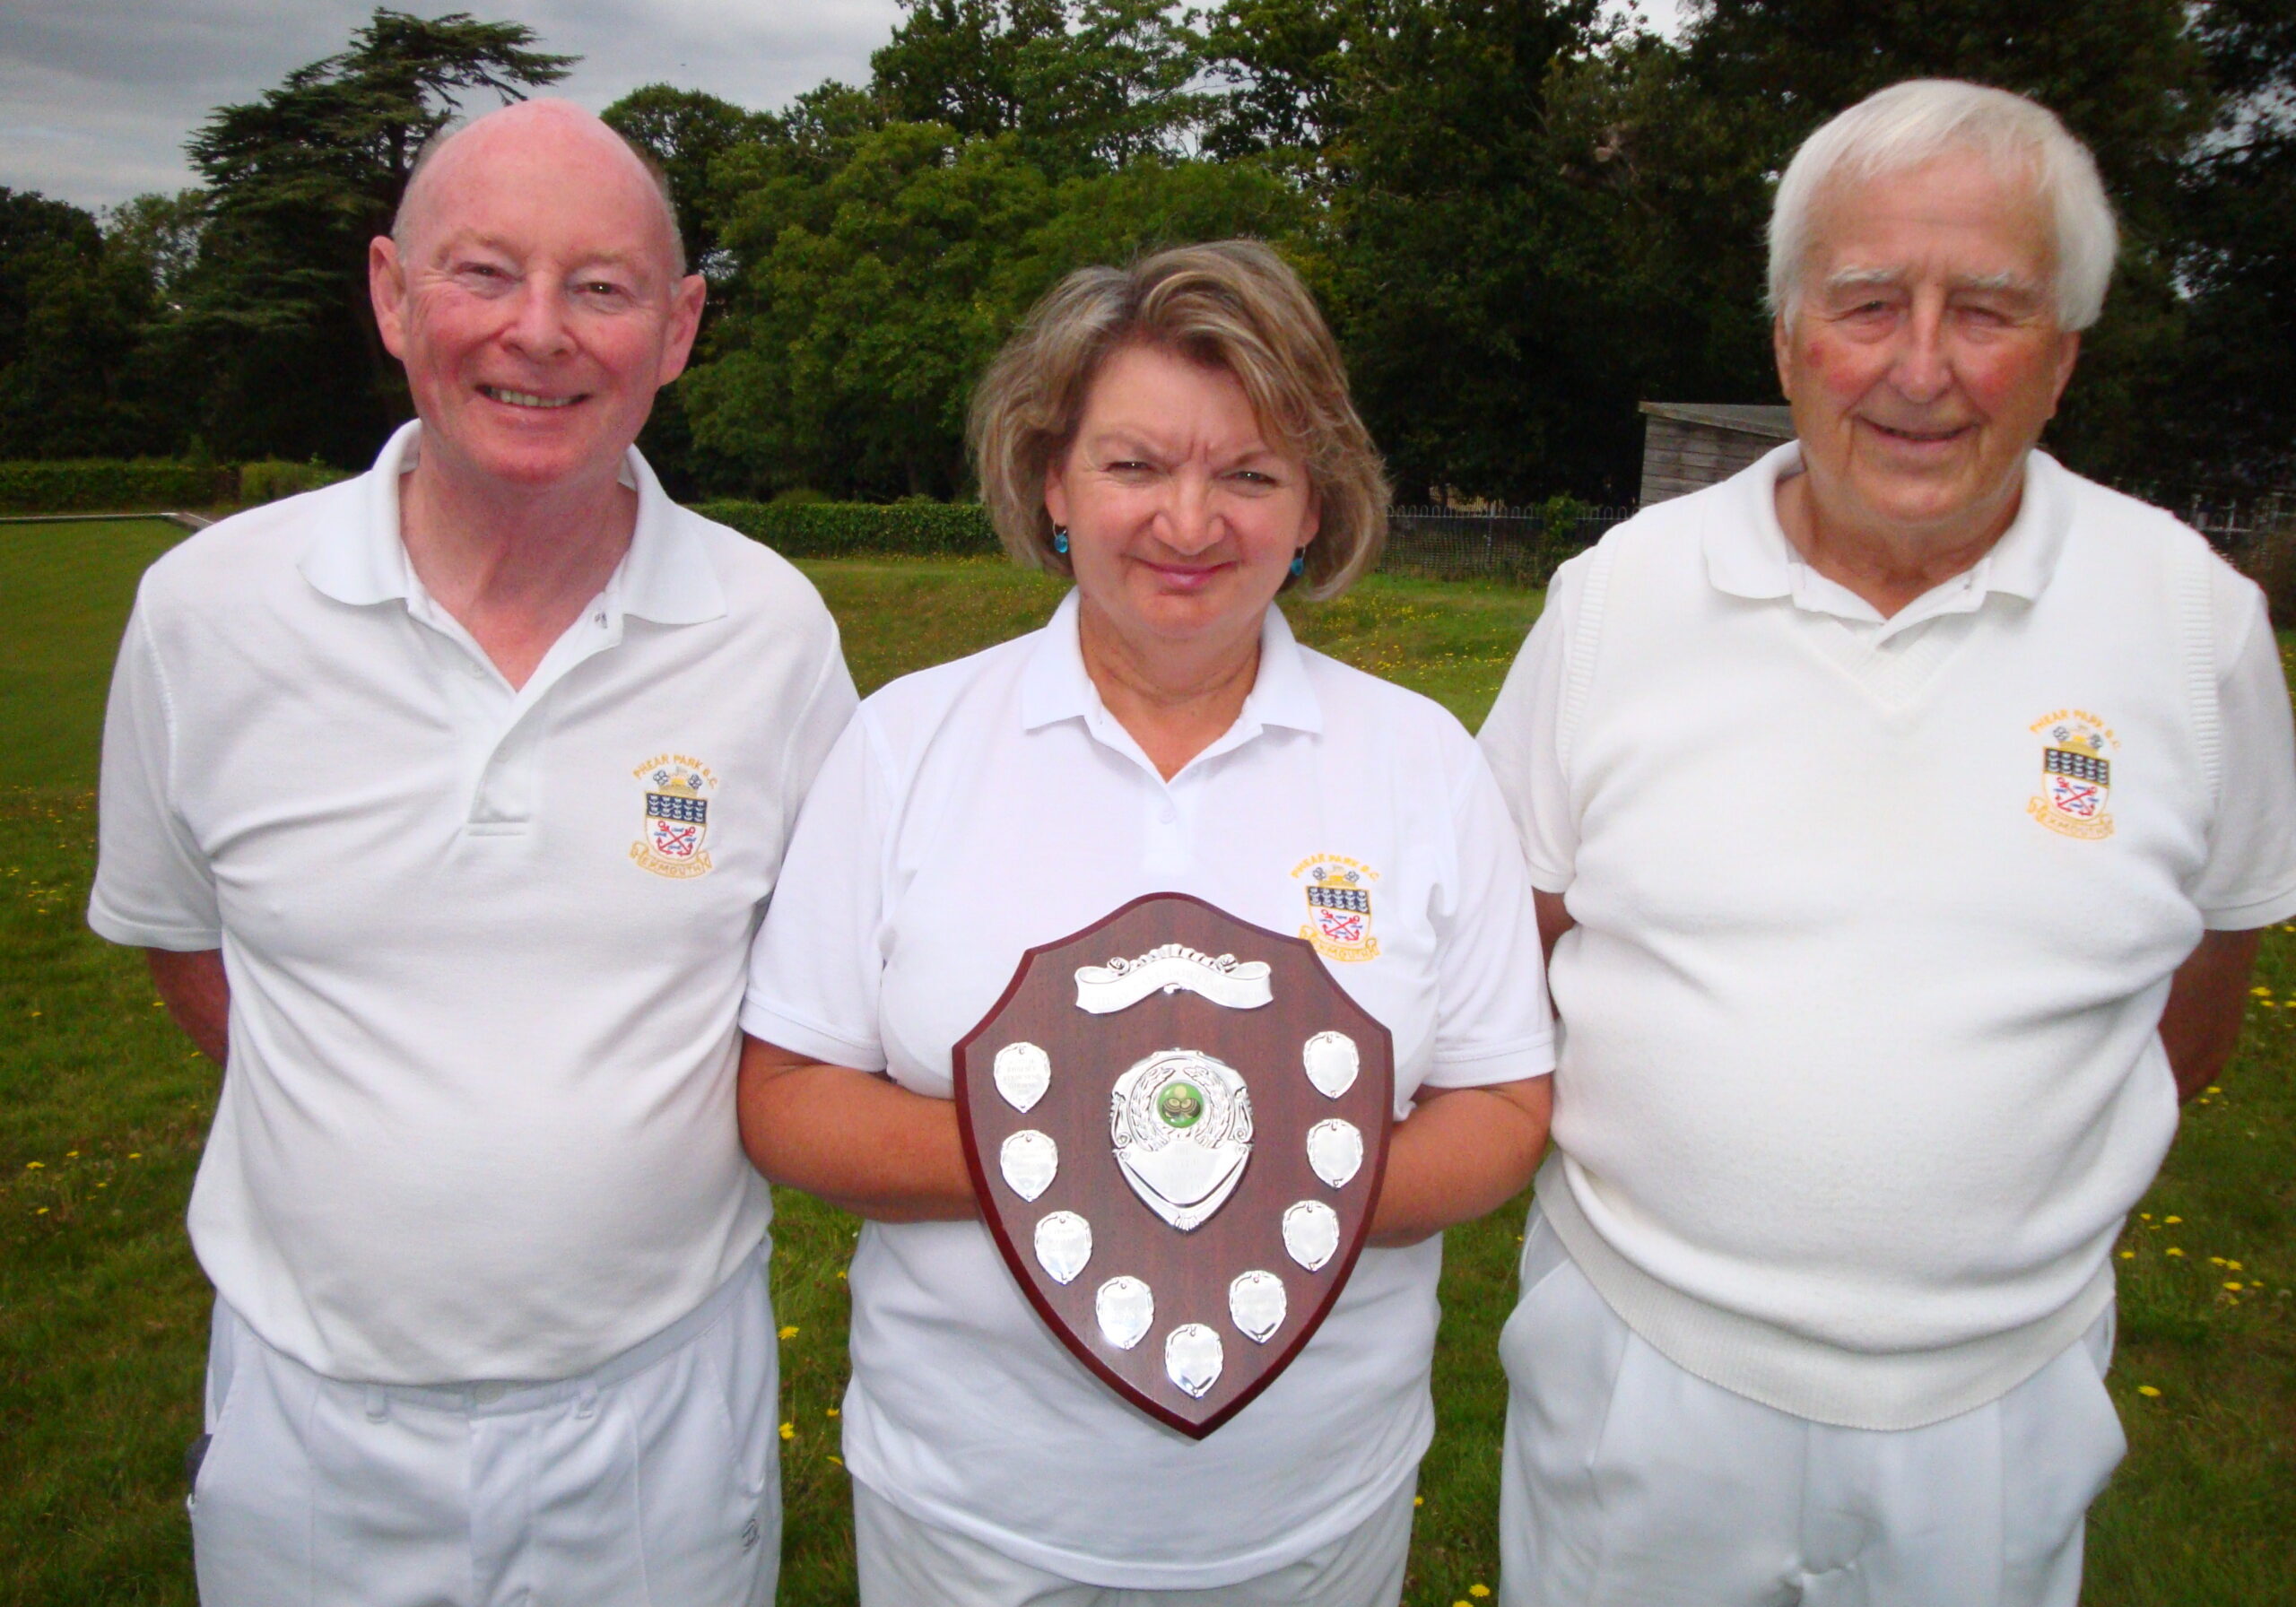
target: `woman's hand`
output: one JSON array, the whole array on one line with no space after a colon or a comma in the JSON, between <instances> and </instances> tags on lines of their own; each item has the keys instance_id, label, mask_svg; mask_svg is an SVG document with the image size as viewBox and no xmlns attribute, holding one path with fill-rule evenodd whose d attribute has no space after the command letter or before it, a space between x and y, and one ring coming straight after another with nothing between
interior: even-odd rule
<instances>
[{"instance_id":1,"label":"woman's hand","mask_svg":"<svg viewBox=\"0 0 2296 1607\"><path fill-rule=\"evenodd\" d=\"M1380 1196L1372 1217L1370 1244L1383 1247L1405 1247L1498 1208L1528 1184L1544 1151L1552 1109L1551 1075L1479 1088L1419 1090L1417 1109L1393 1129Z\"/></svg>"},{"instance_id":2,"label":"woman's hand","mask_svg":"<svg viewBox=\"0 0 2296 1607\"><path fill-rule=\"evenodd\" d=\"M963 1154L954 1103L906 1090L883 1075L816 1062L744 1034L737 1087L739 1126L744 1148L757 1169L771 1182L796 1187L869 1220L891 1222L973 1220L979 1212Z\"/></svg>"}]
</instances>

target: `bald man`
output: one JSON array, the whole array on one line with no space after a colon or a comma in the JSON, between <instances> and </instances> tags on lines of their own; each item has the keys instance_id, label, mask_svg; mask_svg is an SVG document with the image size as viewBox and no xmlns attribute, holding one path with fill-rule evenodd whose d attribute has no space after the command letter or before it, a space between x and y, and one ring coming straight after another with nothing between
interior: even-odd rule
<instances>
[{"instance_id":1,"label":"bald man","mask_svg":"<svg viewBox=\"0 0 2296 1607\"><path fill-rule=\"evenodd\" d=\"M810 585L770 552L670 502L632 445L656 395L684 365L703 303L657 174L598 119L567 104L537 100L485 116L431 148L370 267L381 336L404 366L417 413L362 478L225 520L163 557L144 577L110 693L92 926L147 953L161 999L226 1074L188 1215L195 1251L217 1288L206 1400L189 1495L200 1594L205 1604L752 1603L771 1599L779 1549L776 1337L765 1273L769 1196L739 1150L732 1100L744 960L800 800L855 701L831 619Z\"/></svg>"}]
</instances>

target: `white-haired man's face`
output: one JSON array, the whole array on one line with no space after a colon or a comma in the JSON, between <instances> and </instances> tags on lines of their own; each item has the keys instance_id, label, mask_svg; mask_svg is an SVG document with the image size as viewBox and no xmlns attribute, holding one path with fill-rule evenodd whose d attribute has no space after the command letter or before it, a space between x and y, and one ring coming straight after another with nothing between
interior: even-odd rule
<instances>
[{"instance_id":1,"label":"white-haired man's face","mask_svg":"<svg viewBox=\"0 0 2296 1607\"><path fill-rule=\"evenodd\" d=\"M2055 411L2077 357L2079 337L2056 323L2050 225L2030 185L2000 178L1976 154L1954 154L1906 171L1836 182L1821 197L1795 303L1773 326L1777 361L1821 517L1891 537L1953 543L1997 536L2015 505L2024 459Z\"/></svg>"},{"instance_id":2,"label":"white-haired man's face","mask_svg":"<svg viewBox=\"0 0 2296 1607\"><path fill-rule=\"evenodd\" d=\"M645 170L601 124L572 110L529 104L491 116L457 136L421 176L398 240L377 240L370 271L382 338L403 362L425 432L422 448L427 465L479 482L537 490L613 475L648 417L657 390L682 371L699 323L702 281L678 275L666 213Z\"/></svg>"}]
</instances>

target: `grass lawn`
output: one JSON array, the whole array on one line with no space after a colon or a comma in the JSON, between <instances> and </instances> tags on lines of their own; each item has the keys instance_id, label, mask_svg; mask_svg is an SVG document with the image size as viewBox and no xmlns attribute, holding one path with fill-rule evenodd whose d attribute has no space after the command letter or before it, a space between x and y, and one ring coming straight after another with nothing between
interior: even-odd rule
<instances>
[{"instance_id":1,"label":"grass lawn","mask_svg":"<svg viewBox=\"0 0 2296 1607\"><path fill-rule=\"evenodd\" d=\"M83 925L92 851L92 793L104 683L136 575L182 533L159 523L0 526L0 1603L191 1603L180 1457L194 1432L208 1296L180 1229L216 1079L165 1022L135 959L97 942ZM2133 1450L2092 1522L2089 1602L2122 1606L2285 1603L2296 1543L2296 936L2270 934L2246 1038L2219 1091L2192 1108L2169 1166L2123 1241L2121 1347L2113 1379ZM1494 1341L1509 1303L1521 1203L1449 1236L1436 1395L1441 1428L1425 1467L1408 1602L1446 1607L1494 1580L1497 1455L1504 1394ZM787 1194L777 1222L776 1298L784 1325L787 1553L781 1602L804 1607L851 1600L848 1522L833 1418L843 1376L844 1284L853 1220ZM1377 578L1340 604L1294 611L1305 640L1433 695L1471 723L1480 720L1539 601L1535 594ZM863 688L1033 627L1057 602L1057 586L987 561L845 561L806 565L846 628L848 655Z\"/></svg>"}]
</instances>

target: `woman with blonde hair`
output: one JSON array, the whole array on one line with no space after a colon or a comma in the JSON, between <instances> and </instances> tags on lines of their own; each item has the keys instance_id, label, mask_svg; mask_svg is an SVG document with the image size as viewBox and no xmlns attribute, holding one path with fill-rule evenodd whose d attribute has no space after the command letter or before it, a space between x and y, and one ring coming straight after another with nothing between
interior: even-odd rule
<instances>
[{"instance_id":1,"label":"woman with blonde hair","mask_svg":"<svg viewBox=\"0 0 2296 1607\"><path fill-rule=\"evenodd\" d=\"M1047 629L891 684L863 704L810 796L752 958L740 1092L744 1140L761 1171L867 1218L851 1272L853 1377L842 1415L865 1607L1182 1602L1386 1607L1400 1598L1418 1463L1431 1436L1431 1371L1441 1229L1493 1209L1525 1186L1544 1142L1552 1051L1531 891L1506 810L1468 734L1436 704L1299 647L1274 601L1283 589L1334 597L1376 560L1387 491L1329 334L1299 278L1263 245L1224 241L1074 274L1043 300L980 385L972 429L985 502L1014 557L1074 582ZM1360 870L1367 930L1319 944L1339 985L1389 1029L1395 1049L1396 1122L1370 1243L1323 1325L1266 1391L1209 1438L1192 1440L1127 1406L1074 1360L1029 1307L983 1226L952 1101L952 1047L995 1005L1025 949L1065 937L1142 894L1188 892L1264 928L1300 927L1307 867L1340 859Z\"/></svg>"}]
</instances>

